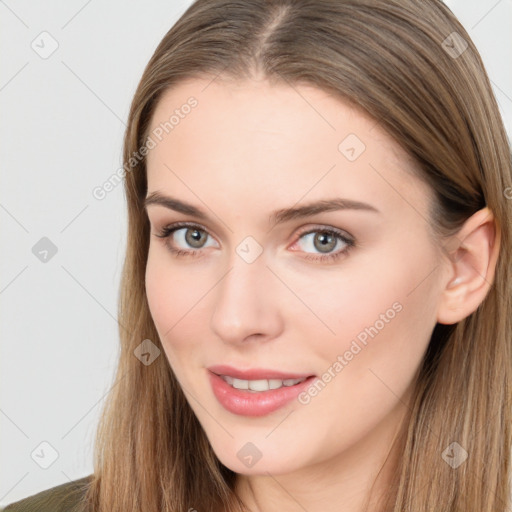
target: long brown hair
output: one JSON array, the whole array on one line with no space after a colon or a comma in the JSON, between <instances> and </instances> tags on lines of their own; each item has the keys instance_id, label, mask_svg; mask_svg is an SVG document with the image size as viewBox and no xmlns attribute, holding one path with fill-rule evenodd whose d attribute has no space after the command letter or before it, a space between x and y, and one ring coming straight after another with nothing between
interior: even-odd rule
<instances>
[{"instance_id":1,"label":"long brown hair","mask_svg":"<svg viewBox=\"0 0 512 512\"><path fill-rule=\"evenodd\" d=\"M430 223L439 240L456 232L470 215L487 205L494 214L502 238L494 282L478 310L454 325L436 325L418 376L409 414L400 437L400 457L383 511L423 511L508 512L511 456L512 278L510 270L512 201L512 164L509 144L489 80L477 49L459 22L441 0L196 0L162 39L144 72L132 103L124 142L125 188L129 218L127 248L119 299L120 357L114 385L104 406L95 444L94 475L83 504L96 512L243 511L242 504L234 492L236 474L218 460L163 354L148 366L134 356L134 350L147 338L162 349L145 296L145 272L149 243L149 223L141 204L147 192L145 158L130 161L147 142L149 122L162 93L186 78L221 76L238 80L263 77L272 83L314 85L371 115L419 163L420 175L435 191ZM456 469L444 461L441 454L455 441L469 454L467 460Z\"/></svg>"}]
</instances>

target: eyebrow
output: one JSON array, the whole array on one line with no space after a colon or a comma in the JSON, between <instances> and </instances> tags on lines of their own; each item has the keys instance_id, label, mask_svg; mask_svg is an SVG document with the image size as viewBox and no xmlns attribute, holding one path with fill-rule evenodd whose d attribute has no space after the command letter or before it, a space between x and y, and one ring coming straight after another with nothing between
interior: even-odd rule
<instances>
[{"instance_id":1,"label":"eyebrow","mask_svg":"<svg viewBox=\"0 0 512 512\"><path fill-rule=\"evenodd\" d=\"M303 218L324 212L343 210L352 210L367 211L377 213L381 213L378 209L367 203L344 198L334 198L321 200L309 203L302 206L279 209L272 212L269 218L269 222L273 225L289 221ZM174 198L166 196L156 191L149 194L144 201L144 207L146 210L149 205L159 205L172 210L185 214L191 215L203 220L207 220L208 216L204 211L192 205Z\"/></svg>"}]
</instances>

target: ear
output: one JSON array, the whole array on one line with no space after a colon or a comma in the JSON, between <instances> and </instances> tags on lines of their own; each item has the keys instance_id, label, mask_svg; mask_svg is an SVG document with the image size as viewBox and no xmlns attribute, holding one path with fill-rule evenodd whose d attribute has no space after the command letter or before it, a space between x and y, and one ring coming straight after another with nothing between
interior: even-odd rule
<instances>
[{"instance_id":1,"label":"ear","mask_svg":"<svg viewBox=\"0 0 512 512\"><path fill-rule=\"evenodd\" d=\"M437 322L443 324L455 324L475 311L485 298L493 282L500 244L501 234L493 215L487 206L468 218L458 233L451 238L446 249L449 261L449 268L444 282L437 313Z\"/></svg>"}]
</instances>

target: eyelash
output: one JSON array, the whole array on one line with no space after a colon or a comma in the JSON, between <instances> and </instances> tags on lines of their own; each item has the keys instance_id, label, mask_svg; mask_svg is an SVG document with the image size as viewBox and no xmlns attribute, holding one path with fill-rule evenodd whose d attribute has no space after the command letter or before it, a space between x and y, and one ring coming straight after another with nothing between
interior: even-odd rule
<instances>
[{"instance_id":1,"label":"eyelash","mask_svg":"<svg viewBox=\"0 0 512 512\"><path fill-rule=\"evenodd\" d=\"M325 255L315 256L310 255L304 256L304 259L323 262L328 261L335 261L349 252L356 245L354 240L345 236L342 232L334 228L322 229L316 228L304 231L299 234L299 239L304 236L313 233L320 232L326 234L333 235L346 244L345 248L334 253L330 253ZM201 226L193 223L180 222L165 227L158 233L154 235L159 238L167 239L176 231L185 227L202 231L208 234L208 231ZM166 241L166 246L171 253L178 257L197 257L202 249L190 250L177 249L173 247Z\"/></svg>"}]
</instances>

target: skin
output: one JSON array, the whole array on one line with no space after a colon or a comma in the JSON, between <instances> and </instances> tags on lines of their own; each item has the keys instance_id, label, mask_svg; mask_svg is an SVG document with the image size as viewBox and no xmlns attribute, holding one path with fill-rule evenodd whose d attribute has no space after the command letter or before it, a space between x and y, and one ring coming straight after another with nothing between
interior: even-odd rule
<instances>
[{"instance_id":1,"label":"skin","mask_svg":"<svg viewBox=\"0 0 512 512\"><path fill-rule=\"evenodd\" d=\"M236 490L252 511L339 511L361 511L374 480L373 504L386 485L395 460L390 446L408 408L412 384L436 322L453 323L469 315L482 302L492 282L499 244L490 210L484 209L470 217L450 247L452 259L429 234L426 220L432 195L427 185L409 173L414 164L374 120L323 91L307 86L269 85L265 80L234 82L193 79L165 92L150 123L153 130L193 95L199 104L147 154L148 194L156 191L193 204L207 213L207 221L157 205L147 206L151 237L146 273L146 292L151 313L170 364L221 463L239 474ZM379 331L307 405L295 401L264 417L243 417L227 411L215 400L205 369L214 364L230 364L239 368L263 367L320 376L348 350L357 335L380 319L397 302L403 307ZM306 218L292 220L271 228L268 217L273 210L341 196L371 204L380 212L350 210L325 212ZM335 261L313 261L305 258L325 255L310 235L301 234L316 227L319 236L328 228L341 230L355 239L356 246ZM156 236L165 226L181 221L198 224L204 231L204 241L191 245L185 241L186 227L165 240ZM355 134L367 147L355 161L349 161L337 148L348 134ZM254 238L264 251L253 263L247 263L235 250L248 235ZM249 469L236 455L248 441L256 445L263 457ZM186 251L199 250L199 256L175 256L167 244ZM346 246L341 240L326 252L337 253ZM389 460L375 482L388 453Z\"/></svg>"}]
</instances>

